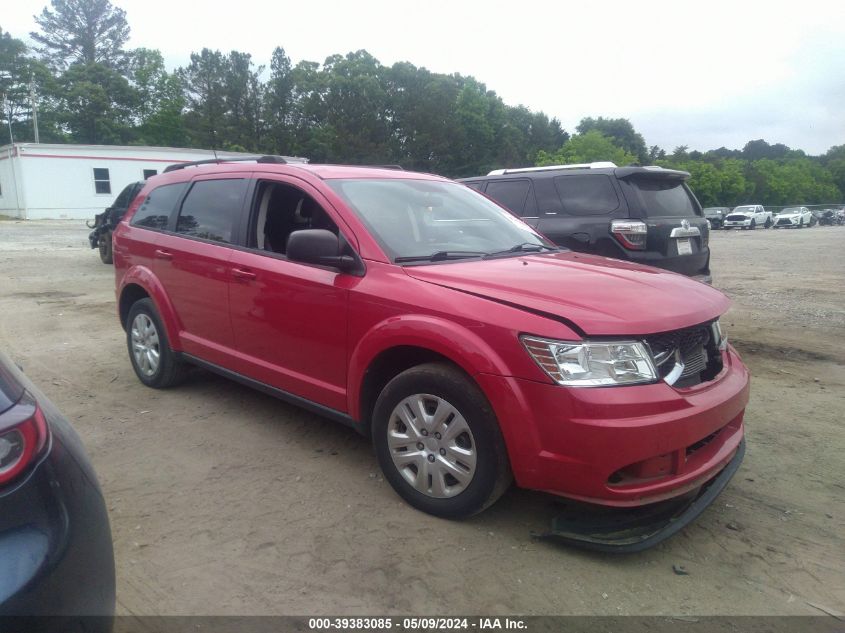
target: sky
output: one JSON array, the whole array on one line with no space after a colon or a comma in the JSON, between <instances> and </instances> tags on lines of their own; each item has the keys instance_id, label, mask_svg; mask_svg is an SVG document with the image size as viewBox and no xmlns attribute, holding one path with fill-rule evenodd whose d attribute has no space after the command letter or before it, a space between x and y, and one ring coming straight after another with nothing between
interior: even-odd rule
<instances>
[{"instance_id":1,"label":"sky","mask_svg":"<svg viewBox=\"0 0 845 633\"><path fill-rule=\"evenodd\" d=\"M752 2L742 0L602 1L513 2L466 0L408 2L379 0L336 1L242 0L235 2L168 0L111 0L125 10L132 31L128 47L158 48L170 68L187 64L191 52L205 47L250 52L257 63L268 64L273 48L282 46L294 63L303 60L322 62L329 55L365 49L385 65L404 60L433 71L474 76L511 105L521 104L558 119L570 134L583 116L627 117L648 143L670 151L681 144L702 151L723 146L740 150L748 140L762 138L816 155L845 142L845 1L821 0ZM48 0L6 0L0 15L0 28L28 42L28 33L36 28L33 18Z\"/></svg>"}]
</instances>

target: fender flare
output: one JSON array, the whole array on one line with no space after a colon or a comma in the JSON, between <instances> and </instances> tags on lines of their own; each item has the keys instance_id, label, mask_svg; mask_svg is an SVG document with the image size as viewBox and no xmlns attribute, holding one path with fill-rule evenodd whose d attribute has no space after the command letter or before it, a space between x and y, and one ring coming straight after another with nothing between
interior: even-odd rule
<instances>
[{"instance_id":1,"label":"fender flare","mask_svg":"<svg viewBox=\"0 0 845 633\"><path fill-rule=\"evenodd\" d=\"M361 421L361 392L367 370L375 359L383 352L395 347L410 346L430 350L452 361L472 378L481 373L500 375L509 375L506 363L497 352L478 335L453 321L428 315L411 314L390 317L378 323L363 335L350 355L347 385L348 410L354 419Z\"/></svg>"},{"instance_id":2,"label":"fender flare","mask_svg":"<svg viewBox=\"0 0 845 633\"><path fill-rule=\"evenodd\" d=\"M156 307L163 323L171 349L175 351L181 351L182 347L179 335L182 329L181 323L176 315L175 309L161 283L148 267L137 265L129 269L122 278L118 294L118 310L120 310L120 304L127 286L134 285L141 287L152 300Z\"/></svg>"}]
</instances>

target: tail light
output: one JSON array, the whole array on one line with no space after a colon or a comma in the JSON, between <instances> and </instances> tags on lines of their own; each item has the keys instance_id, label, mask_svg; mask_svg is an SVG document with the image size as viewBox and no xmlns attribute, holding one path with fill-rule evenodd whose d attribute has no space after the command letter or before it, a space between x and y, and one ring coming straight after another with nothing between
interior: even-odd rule
<instances>
[{"instance_id":1,"label":"tail light","mask_svg":"<svg viewBox=\"0 0 845 633\"><path fill-rule=\"evenodd\" d=\"M0 416L0 487L5 486L19 476L41 453L47 442L48 436L48 428L43 413L29 394L24 394L22 400L10 410Z\"/></svg>"},{"instance_id":2,"label":"tail light","mask_svg":"<svg viewBox=\"0 0 845 633\"><path fill-rule=\"evenodd\" d=\"M634 250L644 250L646 246L647 232L647 225L643 222L639 221L621 220L615 220L611 222L611 232L624 247Z\"/></svg>"}]
</instances>

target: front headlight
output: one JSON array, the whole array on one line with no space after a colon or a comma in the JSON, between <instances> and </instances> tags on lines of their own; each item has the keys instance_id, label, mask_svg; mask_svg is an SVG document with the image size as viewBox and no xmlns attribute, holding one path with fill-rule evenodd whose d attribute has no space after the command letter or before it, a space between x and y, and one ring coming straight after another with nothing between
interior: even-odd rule
<instances>
[{"instance_id":1,"label":"front headlight","mask_svg":"<svg viewBox=\"0 0 845 633\"><path fill-rule=\"evenodd\" d=\"M522 335L521 340L527 351L542 369L556 382L561 385L590 387L595 386L627 385L654 382L659 377L653 361L644 343L637 341L574 342L551 340Z\"/></svg>"}]
</instances>

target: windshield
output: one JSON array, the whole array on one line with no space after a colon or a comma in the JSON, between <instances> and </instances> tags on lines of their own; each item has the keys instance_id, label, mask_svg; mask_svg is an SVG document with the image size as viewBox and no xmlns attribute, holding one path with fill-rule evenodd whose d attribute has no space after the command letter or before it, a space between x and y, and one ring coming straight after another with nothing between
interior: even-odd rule
<instances>
[{"instance_id":1,"label":"windshield","mask_svg":"<svg viewBox=\"0 0 845 633\"><path fill-rule=\"evenodd\" d=\"M739 206L734 208L734 212L743 213L747 213L754 212L755 208L754 206Z\"/></svg>"},{"instance_id":2,"label":"windshield","mask_svg":"<svg viewBox=\"0 0 845 633\"><path fill-rule=\"evenodd\" d=\"M424 262L477 257L499 253L503 251L516 253L556 247L516 217L475 191L461 184L439 181L404 179L335 179L326 182L358 215L392 260L400 263L413 260Z\"/></svg>"},{"instance_id":3,"label":"windshield","mask_svg":"<svg viewBox=\"0 0 845 633\"><path fill-rule=\"evenodd\" d=\"M797 207L793 207L789 208L784 208L781 212L781 214L798 214L802 213L802 209Z\"/></svg>"},{"instance_id":4,"label":"windshield","mask_svg":"<svg viewBox=\"0 0 845 633\"><path fill-rule=\"evenodd\" d=\"M705 214L706 215L719 215L723 213L724 209L722 208L706 208L702 210Z\"/></svg>"}]
</instances>

